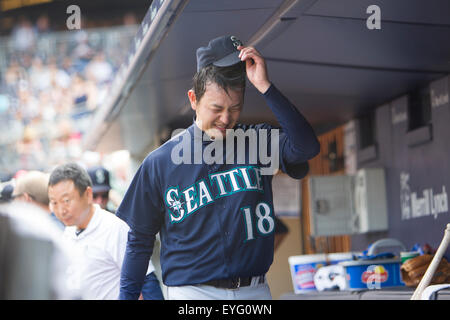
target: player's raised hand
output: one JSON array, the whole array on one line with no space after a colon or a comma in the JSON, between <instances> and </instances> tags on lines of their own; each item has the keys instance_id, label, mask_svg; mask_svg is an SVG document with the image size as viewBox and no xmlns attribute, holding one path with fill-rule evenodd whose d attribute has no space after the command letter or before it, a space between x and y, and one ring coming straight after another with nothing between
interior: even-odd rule
<instances>
[{"instance_id":1,"label":"player's raised hand","mask_svg":"<svg viewBox=\"0 0 450 320\"><path fill-rule=\"evenodd\" d=\"M246 65L246 70L247 76L249 80L261 93L265 93L270 86L270 82L268 76L266 64L264 59L258 51L253 47L248 47L240 46L236 48L241 51L239 55L241 61L245 61Z\"/></svg>"}]
</instances>

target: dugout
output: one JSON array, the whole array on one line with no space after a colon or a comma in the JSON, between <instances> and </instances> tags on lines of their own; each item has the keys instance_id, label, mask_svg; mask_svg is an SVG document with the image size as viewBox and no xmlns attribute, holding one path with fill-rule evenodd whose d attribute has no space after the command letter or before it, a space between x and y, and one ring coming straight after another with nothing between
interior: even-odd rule
<instances>
[{"instance_id":1,"label":"dugout","mask_svg":"<svg viewBox=\"0 0 450 320\"><path fill-rule=\"evenodd\" d=\"M450 120L449 88L450 56L450 19L448 15L450 4L444 0L429 3L418 0L391 1L329 0L282 0L218 1L155 0L150 6L111 90L108 100L96 114L91 131L84 141L85 148L105 152L127 148L137 164L152 150L168 139L174 129L187 127L193 120L186 93L195 70L195 49L214 37L224 34L236 34L246 45L254 45L266 58L271 79L302 112L321 138L322 152L311 167L314 174L323 175L345 174L361 168L382 167L386 170L386 183L388 228L374 232L316 237L307 229L310 218L303 202L297 218L286 218L291 231L290 237L276 258L281 261L289 255L325 251L364 250L372 241L386 237L398 238L409 248L415 243L427 243L436 247L439 243L450 214L444 200L450 186L450 132L447 124ZM252 87L248 85L242 122L276 122L268 108L262 108L263 100ZM413 215L402 216L401 193L407 190L418 198L440 196L438 213L418 211ZM282 284L273 286L274 299L290 285L290 278L277 277L288 267L285 260L273 275L274 282ZM374 3L380 10L379 29L372 11L368 10ZM407 188L401 182L402 175L409 178ZM302 188L302 199L309 197Z\"/></svg>"}]
</instances>

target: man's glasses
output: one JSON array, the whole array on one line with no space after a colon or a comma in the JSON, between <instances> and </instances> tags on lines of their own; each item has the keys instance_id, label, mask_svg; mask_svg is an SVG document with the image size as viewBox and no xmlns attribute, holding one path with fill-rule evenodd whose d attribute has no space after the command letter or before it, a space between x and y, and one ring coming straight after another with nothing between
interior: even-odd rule
<instances>
[{"instance_id":1,"label":"man's glasses","mask_svg":"<svg viewBox=\"0 0 450 320\"><path fill-rule=\"evenodd\" d=\"M94 199L101 197L103 199L108 199L108 193L94 193L93 196Z\"/></svg>"}]
</instances>

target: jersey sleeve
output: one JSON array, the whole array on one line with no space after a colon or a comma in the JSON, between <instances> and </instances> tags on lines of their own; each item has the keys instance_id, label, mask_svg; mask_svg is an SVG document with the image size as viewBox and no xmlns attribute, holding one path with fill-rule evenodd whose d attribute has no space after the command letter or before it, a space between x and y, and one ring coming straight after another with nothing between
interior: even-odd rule
<instances>
[{"instance_id":1,"label":"jersey sleeve","mask_svg":"<svg viewBox=\"0 0 450 320\"><path fill-rule=\"evenodd\" d=\"M277 119L281 127L279 134L280 169L293 178L299 179L305 176L309 169L307 161L317 155L320 150L320 145L314 132L310 124L292 103L272 84L264 94L264 97L269 107L272 111Z\"/></svg>"},{"instance_id":2,"label":"jersey sleeve","mask_svg":"<svg viewBox=\"0 0 450 320\"><path fill-rule=\"evenodd\" d=\"M158 233L161 225L162 213L163 207L160 198L160 187L156 165L151 157L147 157L137 171L129 186L121 203L117 211L116 215L127 223L131 230L134 230L141 234L148 236L153 236Z\"/></svg>"},{"instance_id":3,"label":"jersey sleeve","mask_svg":"<svg viewBox=\"0 0 450 320\"><path fill-rule=\"evenodd\" d=\"M275 153L278 153L277 166L274 168L278 169L287 174L292 178L296 179L300 179L304 177L308 174L309 168L307 160L295 160L291 160L292 156L289 151L288 138L286 133L283 128L277 127L272 126L266 123L255 126L260 130L267 130L269 138L267 142L268 155L266 155L267 158L270 154L270 158L275 157ZM279 134L275 135L273 130L277 130ZM274 164L270 163L271 167ZM261 153L259 156L261 157Z\"/></svg>"},{"instance_id":4,"label":"jersey sleeve","mask_svg":"<svg viewBox=\"0 0 450 320\"><path fill-rule=\"evenodd\" d=\"M308 174L309 170L309 165L307 160L292 161L291 163L289 160L289 151L287 151L289 147L288 144L287 135L281 130L279 141L280 141L280 159L279 157L280 167L281 171L287 174L292 178L296 179L300 179L304 177ZM285 155L288 154L288 156Z\"/></svg>"}]
</instances>

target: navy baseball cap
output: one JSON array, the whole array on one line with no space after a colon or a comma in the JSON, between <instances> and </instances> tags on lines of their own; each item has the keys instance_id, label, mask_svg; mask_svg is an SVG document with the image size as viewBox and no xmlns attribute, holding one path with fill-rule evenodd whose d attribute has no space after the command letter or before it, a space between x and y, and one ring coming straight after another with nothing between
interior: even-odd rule
<instances>
[{"instance_id":1,"label":"navy baseball cap","mask_svg":"<svg viewBox=\"0 0 450 320\"><path fill-rule=\"evenodd\" d=\"M92 187L94 193L101 192L105 192L110 190L111 189L110 182L110 175L108 170L101 166L97 166L90 168L87 170L90 177L92 181L93 186Z\"/></svg>"},{"instance_id":2,"label":"navy baseball cap","mask_svg":"<svg viewBox=\"0 0 450 320\"><path fill-rule=\"evenodd\" d=\"M210 41L206 47L201 47L197 49L197 72L203 68L207 66L212 64L216 66L221 67L231 66L241 62L239 55L239 50L236 48L243 45L241 41L235 36L221 36Z\"/></svg>"}]
</instances>

